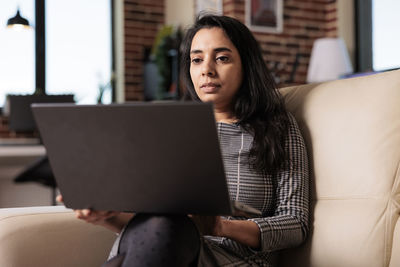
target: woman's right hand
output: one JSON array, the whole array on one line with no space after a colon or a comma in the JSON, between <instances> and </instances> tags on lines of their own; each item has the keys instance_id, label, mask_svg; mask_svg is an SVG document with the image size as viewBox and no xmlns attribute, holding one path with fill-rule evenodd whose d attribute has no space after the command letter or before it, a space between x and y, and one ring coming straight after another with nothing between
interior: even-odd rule
<instances>
[{"instance_id":1,"label":"woman's right hand","mask_svg":"<svg viewBox=\"0 0 400 267\"><path fill-rule=\"evenodd\" d=\"M105 225L108 223L115 217L119 214L119 212L111 211L97 211L89 209L83 209L81 210L74 210L75 214L75 216L79 219L86 221L87 223L91 223L97 225Z\"/></svg>"},{"instance_id":2,"label":"woman's right hand","mask_svg":"<svg viewBox=\"0 0 400 267\"><path fill-rule=\"evenodd\" d=\"M130 213L124 213L113 211L99 211L88 209L77 209L74 210L76 218L83 220L88 223L96 225L100 225L105 227L115 232L119 233L122 229L125 224L134 216ZM63 199L61 195L57 195L56 200L58 202L63 203Z\"/></svg>"}]
</instances>

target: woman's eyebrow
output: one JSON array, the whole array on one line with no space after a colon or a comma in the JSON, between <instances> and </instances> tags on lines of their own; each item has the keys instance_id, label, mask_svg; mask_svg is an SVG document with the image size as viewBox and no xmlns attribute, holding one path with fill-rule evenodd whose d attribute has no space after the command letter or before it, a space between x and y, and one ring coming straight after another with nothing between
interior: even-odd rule
<instances>
[{"instance_id":1,"label":"woman's eyebrow","mask_svg":"<svg viewBox=\"0 0 400 267\"><path fill-rule=\"evenodd\" d=\"M218 48L214 48L213 51L218 53L219 52L232 52L232 50L226 47L216 47ZM193 49L195 50L191 50L190 54L198 54L203 53L203 50L197 49Z\"/></svg>"},{"instance_id":2,"label":"woman's eyebrow","mask_svg":"<svg viewBox=\"0 0 400 267\"><path fill-rule=\"evenodd\" d=\"M195 50L191 50L190 54L198 54L204 52L202 50L196 49Z\"/></svg>"},{"instance_id":3,"label":"woman's eyebrow","mask_svg":"<svg viewBox=\"0 0 400 267\"><path fill-rule=\"evenodd\" d=\"M214 51L217 52L232 52L232 50L226 47L218 47L220 48L215 48Z\"/></svg>"}]
</instances>

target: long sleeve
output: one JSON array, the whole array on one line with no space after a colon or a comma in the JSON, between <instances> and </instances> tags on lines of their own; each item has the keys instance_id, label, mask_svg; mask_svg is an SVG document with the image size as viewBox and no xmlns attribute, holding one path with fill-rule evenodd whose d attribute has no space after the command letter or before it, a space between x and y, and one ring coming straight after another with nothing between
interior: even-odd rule
<instances>
[{"instance_id":1,"label":"long sleeve","mask_svg":"<svg viewBox=\"0 0 400 267\"><path fill-rule=\"evenodd\" d=\"M229 191L231 199L248 205L262 211L263 217L248 219L258 224L261 234L261 249L256 251L247 246L228 238L207 236L206 238L217 244L249 259L255 256L261 263L267 258L274 256L269 252L298 245L306 238L308 233L309 211L309 184L308 161L305 145L294 117L290 115L290 125L288 135L284 146L289 158L289 167L275 175L263 175L253 169L248 160L253 140L253 136L237 125L231 124L218 123L218 130ZM247 218L231 216L224 218L230 220L247 220Z\"/></svg>"},{"instance_id":2,"label":"long sleeve","mask_svg":"<svg viewBox=\"0 0 400 267\"><path fill-rule=\"evenodd\" d=\"M289 160L290 169L277 173L276 202L272 216L249 219L255 222L259 226L261 234L261 251L272 251L284 248L292 247L298 245L304 241L309 231L309 175L307 154L304 142L294 118L290 116L291 124L285 147L289 156Z\"/></svg>"}]
</instances>

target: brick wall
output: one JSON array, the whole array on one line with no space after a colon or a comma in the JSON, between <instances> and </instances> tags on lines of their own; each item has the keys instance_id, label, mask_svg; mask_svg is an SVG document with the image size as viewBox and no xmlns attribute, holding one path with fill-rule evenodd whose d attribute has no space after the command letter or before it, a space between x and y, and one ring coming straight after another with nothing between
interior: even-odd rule
<instances>
[{"instance_id":1,"label":"brick wall","mask_svg":"<svg viewBox=\"0 0 400 267\"><path fill-rule=\"evenodd\" d=\"M337 37L337 5L336 0L284 0L283 14L284 18L283 25L283 32L278 34L256 32L252 31L261 46L264 58L271 70L277 63L278 67L277 75L280 81L279 86L281 87L293 84L301 84L306 82L307 70L313 42L318 38L325 37ZM224 14L238 19L245 23L245 0L223 0L223 6ZM290 76L297 53L299 56L299 64L295 75L293 81L289 80Z\"/></svg>"},{"instance_id":2,"label":"brick wall","mask_svg":"<svg viewBox=\"0 0 400 267\"><path fill-rule=\"evenodd\" d=\"M263 52L263 56L271 70L275 70L281 87L294 84L302 84L306 82L307 70L312 46L315 39L323 37L337 37L337 0L283 0L284 4L283 13L284 17L283 26L283 32L277 34L257 32L253 32L260 44ZM158 29L163 25L165 17L164 12L165 0L125 0L125 87L125 97L127 101L138 100L143 100L143 60L145 48L151 48ZM225 15L232 16L245 23L245 0L223 0L223 10ZM292 80L290 78L297 53L299 57L297 70Z\"/></svg>"},{"instance_id":3,"label":"brick wall","mask_svg":"<svg viewBox=\"0 0 400 267\"><path fill-rule=\"evenodd\" d=\"M4 116L5 115L0 115L0 138L38 138L39 136L38 132L37 131L33 132L19 133L13 132L15 131L10 131L8 124L8 117Z\"/></svg>"},{"instance_id":4,"label":"brick wall","mask_svg":"<svg viewBox=\"0 0 400 267\"><path fill-rule=\"evenodd\" d=\"M8 118L4 116L0 115L0 138L5 138L10 137L10 134L8 126Z\"/></svg>"},{"instance_id":5,"label":"brick wall","mask_svg":"<svg viewBox=\"0 0 400 267\"><path fill-rule=\"evenodd\" d=\"M151 48L158 30L164 23L164 0L124 0L125 28L125 32L124 36L125 40L125 100L130 101L139 100L143 100L143 65L145 50Z\"/></svg>"}]
</instances>

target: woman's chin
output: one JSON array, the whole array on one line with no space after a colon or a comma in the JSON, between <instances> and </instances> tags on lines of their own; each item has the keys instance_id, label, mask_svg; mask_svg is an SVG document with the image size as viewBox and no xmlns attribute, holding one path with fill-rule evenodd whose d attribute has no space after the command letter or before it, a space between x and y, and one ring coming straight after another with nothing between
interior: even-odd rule
<instances>
[{"instance_id":1,"label":"woman's chin","mask_svg":"<svg viewBox=\"0 0 400 267\"><path fill-rule=\"evenodd\" d=\"M204 102L215 102L216 98L215 95L209 94L205 95L204 95L200 97L201 101Z\"/></svg>"}]
</instances>

